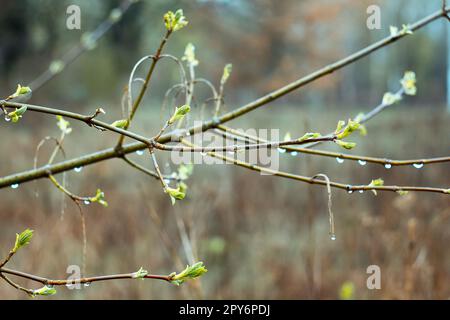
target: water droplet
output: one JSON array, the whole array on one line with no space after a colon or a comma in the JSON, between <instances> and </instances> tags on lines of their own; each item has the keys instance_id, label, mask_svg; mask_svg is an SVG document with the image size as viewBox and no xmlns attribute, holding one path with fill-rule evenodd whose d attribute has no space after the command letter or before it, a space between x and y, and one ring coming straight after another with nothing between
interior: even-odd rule
<instances>
[{"instance_id":1,"label":"water droplet","mask_svg":"<svg viewBox=\"0 0 450 320\"><path fill-rule=\"evenodd\" d=\"M77 167L73 169L75 170L74 171L78 173L81 172L83 168L81 167Z\"/></svg>"},{"instance_id":2,"label":"water droplet","mask_svg":"<svg viewBox=\"0 0 450 320\"><path fill-rule=\"evenodd\" d=\"M280 148L278 148L278 152L281 153L285 153L286 151L286 149Z\"/></svg>"},{"instance_id":3,"label":"water droplet","mask_svg":"<svg viewBox=\"0 0 450 320\"><path fill-rule=\"evenodd\" d=\"M189 131L187 131L186 134L186 136L190 136L191 135Z\"/></svg>"},{"instance_id":4,"label":"water droplet","mask_svg":"<svg viewBox=\"0 0 450 320\"><path fill-rule=\"evenodd\" d=\"M290 154L293 156L297 156L298 154L298 152L294 151L293 150Z\"/></svg>"},{"instance_id":5,"label":"water droplet","mask_svg":"<svg viewBox=\"0 0 450 320\"><path fill-rule=\"evenodd\" d=\"M330 237L331 240L334 241L336 240L336 235L335 234L331 234Z\"/></svg>"},{"instance_id":6,"label":"water droplet","mask_svg":"<svg viewBox=\"0 0 450 320\"><path fill-rule=\"evenodd\" d=\"M414 162L413 167L417 169L421 169L424 165L424 163L415 163Z\"/></svg>"},{"instance_id":7,"label":"water droplet","mask_svg":"<svg viewBox=\"0 0 450 320\"><path fill-rule=\"evenodd\" d=\"M363 192L364 194L364 190L362 189L361 188L358 192L362 194Z\"/></svg>"},{"instance_id":8,"label":"water droplet","mask_svg":"<svg viewBox=\"0 0 450 320\"><path fill-rule=\"evenodd\" d=\"M89 281L88 283L87 281L85 284L84 282L84 287L89 287L90 285Z\"/></svg>"},{"instance_id":9,"label":"water droplet","mask_svg":"<svg viewBox=\"0 0 450 320\"><path fill-rule=\"evenodd\" d=\"M167 185L168 184L170 183L170 179L164 179L164 181Z\"/></svg>"},{"instance_id":10,"label":"water droplet","mask_svg":"<svg viewBox=\"0 0 450 320\"><path fill-rule=\"evenodd\" d=\"M340 164L342 164L344 161L345 160L339 157L336 157L336 161Z\"/></svg>"},{"instance_id":11,"label":"water droplet","mask_svg":"<svg viewBox=\"0 0 450 320\"><path fill-rule=\"evenodd\" d=\"M351 185L347 185L346 187L347 191L349 194L353 193L352 186Z\"/></svg>"},{"instance_id":12,"label":"water droplet","mask_svg":"<svg viewBox=\"0 0 450 320\"><path fill-rule=\"evenodd\" d=\"M203 156L206 156L208 154L205 152L201 152L199 153Z\"/></svg>"},{"instance_id":13,"label":"water droplet","mask_svg":"<svg viewBox=\"0 0 450 320\"><path fill-rule=\"evenodd\" d=\"M137 149L136 154L140 156L144 154L144 151L142 150L138 150Z\"/></svg>"},{"instance_id":14,"label":"water droplet","mask_svg":"<svg viewBox=\"0 0 450 320\"><path fill-rule=\"evenodd\" d=\"M391 169L392 167L393 166L389 163L387 163L383 166L387 169Z\"/></svg>"},{"instance_id":15,"label":"water droplet","mask_svg":"<svg viewBox=\"0 0 450 320\"><path fill-rule=\"evenodd\" d=\"M365 166L367 162L364 160L360 160L362 159L358 160L358 162L361 166Z\"/></svg>"},{"instance_id":16,"label":"water droplet","mask_svg":"<svg viewBox=\"0 0 450 320\"><path fill-rule=\"evenodd\" d=\"M233 151L228 151L228 154L233 155L236 153Z\"/></svg>"},{"instance_id":17,"label":"water droplet","mask_svg":"<svg viewBox=\"0 0 450 320\"><path fill-rule=\"evenodd\" d=\"M91 204L90 203L90 201L88 200L84 200L84 204L87 205Z\"/></svg>"},{"instance_id":18,"label":"water droplet","mask_svg":"<svg viewBox=\"0 0 450 320\"><path fill-rule=\"evenodd\" d=\"M7 115L5 115L4 119L6 122L10 122L11 120L11 118Z\"/></svg>"},{"instance_id":19,"label":"water droplet","mask_svg":"<svg viewBox=\"0 0 450 320\"><path fill-rule=\"evenodd\" d=\"M15 183L17 184L12 184L11 187L13 189L17 189L19 186L19 184Z\"/></svg>"}]
</instances>

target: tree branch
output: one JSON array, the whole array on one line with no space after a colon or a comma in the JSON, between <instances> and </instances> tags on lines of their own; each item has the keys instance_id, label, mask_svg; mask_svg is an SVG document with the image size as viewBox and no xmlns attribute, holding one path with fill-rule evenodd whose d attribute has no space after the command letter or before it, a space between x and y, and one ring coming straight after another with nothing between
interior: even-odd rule
<instances>
[{"instance_id":1,"label":"tree branch","mask_svg":"<svg viewBox=\"0 0 450 320\"><path fill-rule=\"evenodd\" d=\"M95 282L112 280L123 279L135 279L135 273L118 274L110 275L99 276L78 278L79 279L66 279L62 280L50 279L19 271L6 268L0 268L0 274L3 273L12 275L34 281L40 283L44 285L59 286L64 285L71 285L79 283L82 284L89 284ZM171 276L160 275L156 275L148 274L142 278L151 279L162 280L170 282L172 278Z\"/></svg>"},{"instance_id":2,"label":"tree branch","mask_svg":"<svg viewBox=\"0 0 450 320\"><path fill-rule=\"evenodd\" d=\"M363 192L368 190L383 191L400 192L404 191L431 192L447 194L450 194L450 189L442 188L423 187L405 186L381 186L359 185L350 185L331 181L329 182L312 177L292 174L285 172L262 167L238 160L213 152L207 152L208 155L245 168L263 173L308 183L311 184L316 184L324 186L328 185L332 187L345 190L348 192L361 191ZM181 139L182 143L190 147L195 147L195 145L185 139Z\"/></svg>"},{"instance_id":3,"label":"tree branch","mask_svg":"<svg viewBox=\"0 0 450 320\"><path fill-rule=\"evenodd\" d=\"M206 121L199 125L192 126L186 130L186 133L193 134L197 132L202 132L239 117L255 109L268 103L324 76L362 58L375 51L397 41L406 35L397 35L395 36L389 36L347 57L325 67L266 95L246 105L212 120ZM37 179L48 176L48 172L55 174L73 169L73 168L92 164L113 158L117 158L121 157L125 154L148 148L148 140L132 143L123 146L118 150L111 148L100 151L73 159L57 163L52 165L7 176L0 179L0 188L15 184ZM440 18L445 16L449 12L450 8L446 6L445 11L441 10L435 12L411 25L410 29L415 31ZM137 138L126 131L113 127L112 131L125 135L134 139ZM163 143L170 141L171 134L169 133L161 136L158 142ZM138 141L143 140L138 137Z\"/></svg>"}]
</instances>

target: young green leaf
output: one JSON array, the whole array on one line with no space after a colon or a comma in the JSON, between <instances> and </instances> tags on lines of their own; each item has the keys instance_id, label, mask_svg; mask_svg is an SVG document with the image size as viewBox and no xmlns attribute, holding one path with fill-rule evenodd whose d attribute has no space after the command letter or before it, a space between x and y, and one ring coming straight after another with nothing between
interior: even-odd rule
<instances>
[{"instance_id":1,"label":"young green leaf","mask_svg":"<svg viewBox=\"0 0 450 320\"><path fill-rule=\"evenodd\" d=\"M29 229L27 229L22 232L23 233L17 234L16 233L16 238L15 245L12 251L13 252L15 252L24 246L28 245L31 240L34 231Z\"/></svg>"},{"instance_id":2,"label":"young green leaf","mask_svg":"<svg viewBox=\"0 0 450 320\"><path fill-rule=\"evenodd\" d=\"M384 180L380 178L374 180L372 180L370 184L367 186L371 187L376 186L374 187L379 186L383 186L384 184ZM376 195L377 195L377 191L373 189L374 190L370 190Z\"/></svg>"},{"instance_id":3,"label":"young green leaf","mask_svg":"<svg viewBox=\"0 0 450 320\"><path fill-rule=\"evenodd\" d=\"M398 29L398 27L394 26L390 26L389 29L390 31L390 35L393 36L397 36L399 34Z\"/></svg>"},{"instance_id":4,"label":"young green leaf","mask_svg":"<svg viewBox=\"0 0 450 320\"><path fill-rule=\"evenodd\" d=\"M23 115L26 111L27 110L27 106L23 106L11 112L6 115L15 123L19 121L19 120Z\"/></svg>"},{"instance_id":5,"label":"young green leaf","mask_svg":"<svg viewBox=\"0 0 450 320\"><path fill-rule=\"evenodd\" d=\"M394 37L397 36L404 35L408 35L413 34L413 32L410 28L410 26L406 24L402 24L402 28L400 31L398 27L394 26L390 26L390 35Z\"/></svg>"},{"instance_id":6,"label":"young green leaf","mask_svg":"<svg viewBox=\"0 0 450 320\"><path fill-rule=\"evenodd\" d=\"M339 121L335 133L338 140L342 139L348 136L353 132L359 129L361 127L360 126L359 122L349 119L345 127L342 120Z\"/></svg>"},{"instance_id":7,"label":"young green leaf","mask_svg":"<svg viewBox=\"0 0 450 320\"><path fill-rule=\"evenodd\" d=\"M222 85L226 83L231 74L232 70L232 64L226 64L224 68L223 73L221 79L221 83Z\"/></svg>"},{"instance_id":8,"label":"young green leaf","mask_svg":"<svg viewBox=\"0 0 450 320\"><path fill-rule=\"evenodd\" d=\"M120 120L114 121L111 125L111 126L123 129L124 128L128 125L128 120L126 119L122 119Z\"/></svg>"},{"instance_id":9,"label":"young green leaf","mask_svg":"<svg viewBox=\"0 0 450 320\"><path fill-rule=\"evenodd\" d=\"M203 262L197 262L191 266L187 265L185 269L180 273L179 274L173 273L170 275L171 279L170 282L176 285L180 285L187 280L198 278L208 271L205 267L204 268Z\"/></svg>"},{"instance_id":10,"label":"young green leaf","mask_svg":"<svg viewBox=\"0 0 450 320\"><path fill-rule=\"evenodd\" d=\"M55 288L45 285L45 286L39 289L33 290L33 295L37 295L46 296L55 295L57 292Z\"/></svg>"},{"instance_id":11,"label":"young green leaf","mask_svg":"<svg viewBox=\"0 0 450 320\"><path fill-rule=\"evenodd\" d=\"M180 182L179 182L177 186L178 186L179 191L184 194L186 194L186 192L188 188L188 186L182 181Z\"/></svg>"},{"instance_id":12,"label":"young green leaf","mask_svg":"<svg viewBox=\"0 0 450 320\"><path fill-rule=\"evenodd\" d=\"M300 142L302 142L306 140L315 139L321 137L321 134L319 133L305 133L302 137L297 140Z\"/></svg>"},{"instance_id":13,"label":"young green leaf","mask_svg":"<svg viewBox=\"0 0 450 320\"><path fill-rule=\"evenodd\" d=\"M364 113L360 112L354 119L355 122L359 123L359 127L358 129L360 133L361 136L366 136L367 134L367 128L360 122L364 119L365 115Z\"/></svg>"},{"instance_id":14,"label":"young green leaf","mask_svg":"<svg viewBox=\"0 0 450 320\"><path fill-rule=\"evenodd\" d=\"M182 9L178 9L174 14L172 11L168 11L164 16L164 20L166 29L171 32L173 31L174 32L179 30L186 26L188 23Z\"/></svg>"},{"instance_id":15,"label":"young green leaf","mask_svg":"<svg viewBox=\"0 0 450 320\"><path fill-rule=\"evenodd\" d=\"M356 143L351 142L347 142L340 140L336 140L335 143L344 148L349 150L354 148L356 145Z\"/></svg>"},{"instance_id":16,"label":"young green leaf","mask_svg":"<svg viewBox=\"0 0 450 320\"><path fill-rule=\"evenodd\" d=\"M132 277L135 279L144 279L145 276L148 275L148 271L144 269L141 267L137 272L133 273Z\"/></svg>"},{"instance_id":17,"label":"young green leaf","mask_svg":"<svg viewBox=\"0 0 450 320\"><path fill-rule=\"evenodd\" d=\"M14 94L11 95L7 97L8 100L20 97L20 96L30 94L32 93L32 91L30 87L22 87L19 83L17 87L17 88Z\"/></svg>"},{"instance_id":18,"label":"young green leaf","mask_svg":"<svg viewBox=\"0 0 450 320\"><path fill-rule=\"evenodd\" d=\"M413 31L411 30L409 25L407 24L402 24L402 28L400 32L400 34L404 35L407 34L411 34L409 35L413 34Z\"/></svg>"},{"instance_id":19,"label":"young green leaf","mask_svg":"<svg viewBox=\"0 0 450 320\"><path fill-rule=\"evenodd\" d=\"M383 96L382 103L385 105L391 105L398 102L402 99L402 96L398 94L394 94L390 92L386 92Z\"/></svg>"},{"instance_id":20,"label":"young green leaf","mask_svg":"<svg viewBox=\"0 0 450 320\"><path fill-rule=\"evenodd\" d=\"M183 105L179 107L176 107L176 109L174 113L167 123L172 124L177 121L183 118L186 114L190 112L190 106L188 105Z\"/></svg>"},{"instance_id":21,"label":"young green leaf","mask_svg":"<svg viewBox=\"0 0 450 320\"><path fill-rule=\"evenodd\" d=\"M182 200L184 199L186 194L181 190L179 186L178 187L176 190L175 188L167 187L165 188L165 192L168 193L171 199L173 205L174 205L176 200Z\"/></svg>"},{"instance_id":22,"label":"young green leaf","mask_svg":"<svg viewBox=\"0 0 450 320\"><path fill-rule=\"evenodd\" d=\"M188 66L194 66L192 67L198 66L199 62L196 58L195 55L195 47L192 43L188 43L185 49L184 55L182 58L182 60L187 62Z\"/></svg>"},{"instance_id":23,"label":"young green leaf","mask_svg":"<svg viewBox=\"0 0 450 320\"><path fill-rule=\"evenodd\" d=\"M410 71L406 71L403 78L400 80L402 86L405 91L405 94L410 95L415 95L417 91L416 84L416 76L414 72Z\"/></svg>"},{"instance_id":24,"label":"young green leaf","mask_svg":"<svg viewBox=\"0 0 450 320\"><path fill-rule=\"evenodd\" d=\"M341 120L339 120L335 131L336 134L340 132L341 132L345 125L345 121Z\"/></svg>"},{"instance_id":25,"label":"young green leaf","mask_svg":"<svg viewBox=\"0 0 450 320\"><path fill-rule=\"evenodd\" d=\"M105 207L108 207L108 203L104 200L105 198L104 192L100 189L97 189L96 194L96 196L94 197L89 198L89 201L92 202L97 202L101 205Z\"/></svg>"},{"instance_id":26,"label":"young green leaf","mask_svg":"<svg viewBox=\"0 0 450 320\"><path fill-rule=\"evenodd\" d=\"M65 120L62 116L58 115L56 117L57 121L58 119L57 125L62 132L67 135L68 133L69 135L72 131L72 128L68 127L70 126L70 122Z\"/></svg>"}]
</instances>

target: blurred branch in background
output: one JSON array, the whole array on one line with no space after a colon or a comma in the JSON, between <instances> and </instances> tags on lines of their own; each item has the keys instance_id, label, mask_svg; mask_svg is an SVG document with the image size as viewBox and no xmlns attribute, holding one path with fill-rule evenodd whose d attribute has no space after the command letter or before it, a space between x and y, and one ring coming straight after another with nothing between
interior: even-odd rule
<instances>
[{"instance_id":1,"label":"blurred branch in background","mask_svg":"<svg viewBox=\"0 0 450 320\"><path fill-rule=\"evenodd\" d=\"M58 59L53 60L45 71L35 78L28 86L35 92L59 74L67 67L78 59L81 55L87 51L92 50L96 47L98 42L116 23L120 21L123 15L127 12L131 5L140 0L124 0L119 6L111 11L107 19L102 22L96 29L91 32L87 32L82 35L80 42L65 53Z\"/></svg>"}]
</instances>

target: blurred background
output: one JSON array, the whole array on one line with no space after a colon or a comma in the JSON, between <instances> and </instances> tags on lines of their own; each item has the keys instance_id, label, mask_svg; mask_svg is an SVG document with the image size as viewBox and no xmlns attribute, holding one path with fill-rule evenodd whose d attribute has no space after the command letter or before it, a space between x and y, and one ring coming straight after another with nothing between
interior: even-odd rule
<instances>
[{"instance_id":1,"label":"blurred background","mask_svg":"<svg viewBox=\"0 0 450 320\"><path fill-rule=\"evenodd\" d=\"M67 187L76 194L93 195L98 187L104 191L110 207L106 208L93 204L83 207L87 231L87 275L134 272L142 266L156 275L180 271L193 259L204 261L209 271L201 280L177 287L162 282L121 280L97 283L80 290L59 289L54 299L180 299L192 298L227 299L450 299L450 199L439 194L411 193L405 196L380 192L375 197L371 192L349 194L339 190L332 191L337 240L329 239L326 188L269 176L228 165L195 165L186 199L172 206L159 182L114 159L66 173ZM218 86L225 63L233 63L233 71L225 89L225 104L221 112L229 111L389 35L389 26L411 23L441 8L441 1L400 0L338 1L287 0L281 1L205 0L189 1L151 0L132 3L120 19L86 53L74 50L87 35L109 18L111 10L128 1L24 1L3 0L0 15L0 97L14 93L17 84L37 86L30 103L88 114L100 106L108 112L101 119L109 123L121 118L121 100L131 69L142 56L154 53L164 33L163 14L168 10L184 9L190 25L172 35L165 51L181 58L187 43L194 43L199 64L195 73ZM447 75L450 41L448 22L441 18L398 42L228 124L236 128L276 128L295 137L309 131L326 133L334 129L337 121L374 108L386 91L398 91L404 70L416 71L418 95L404 99L367 124L368 136L354 138L358 145L352 153L394 159L407 159L447 156L450 149L450 115L447 100ZM5 256L14 242L15 233L28 227L36 231L31 244L16 255L8 267L51 278L66 278L67 265L82 265L82 228L78 209L46 179L0 190L0 256ZM408 166L386 170L383 166L346 161L340 165L333 158L280 154L280 169L309 176L325 172L332 180L352 184L365 184L380 176L389 185L450 187L449 164L428 165L419 170ZM0 122L0 177L32 168L36 147L43 137L60 135L54 117L27 112L19 124ZM155 135L178 99L169 100L169 107L161 111L165 91L180 80L177 66L168 60L157 64L155 75L131 128L137 133ZM68 159L114 146L118 136L94 130L71 120L73 131L63 143ZM81 30L66 29L66 8L73 3L81 8ZM370 264L381 267L382 290L368 290L366 269ZM366 25L367 7L375 4L381 8L381 29L369 30ZM0 299L28 298L0 281ZM75 54L80 56L58 73L55 61ZM158 154L164 173L177 170L165 154ZM210 94L199 86L194 102L194 112ZM54 147L50 142L40 150L39 165L44 164ZM150 169L149 156L133 154L131 158ZM18 279L22 285L36 289L36 284ZM324 145L320 149L337 151L337 145ZM211 116L213 105L208 104L205 113ZM137 74L145 75L147 64Z\"/></svg>"}]
</instances>

